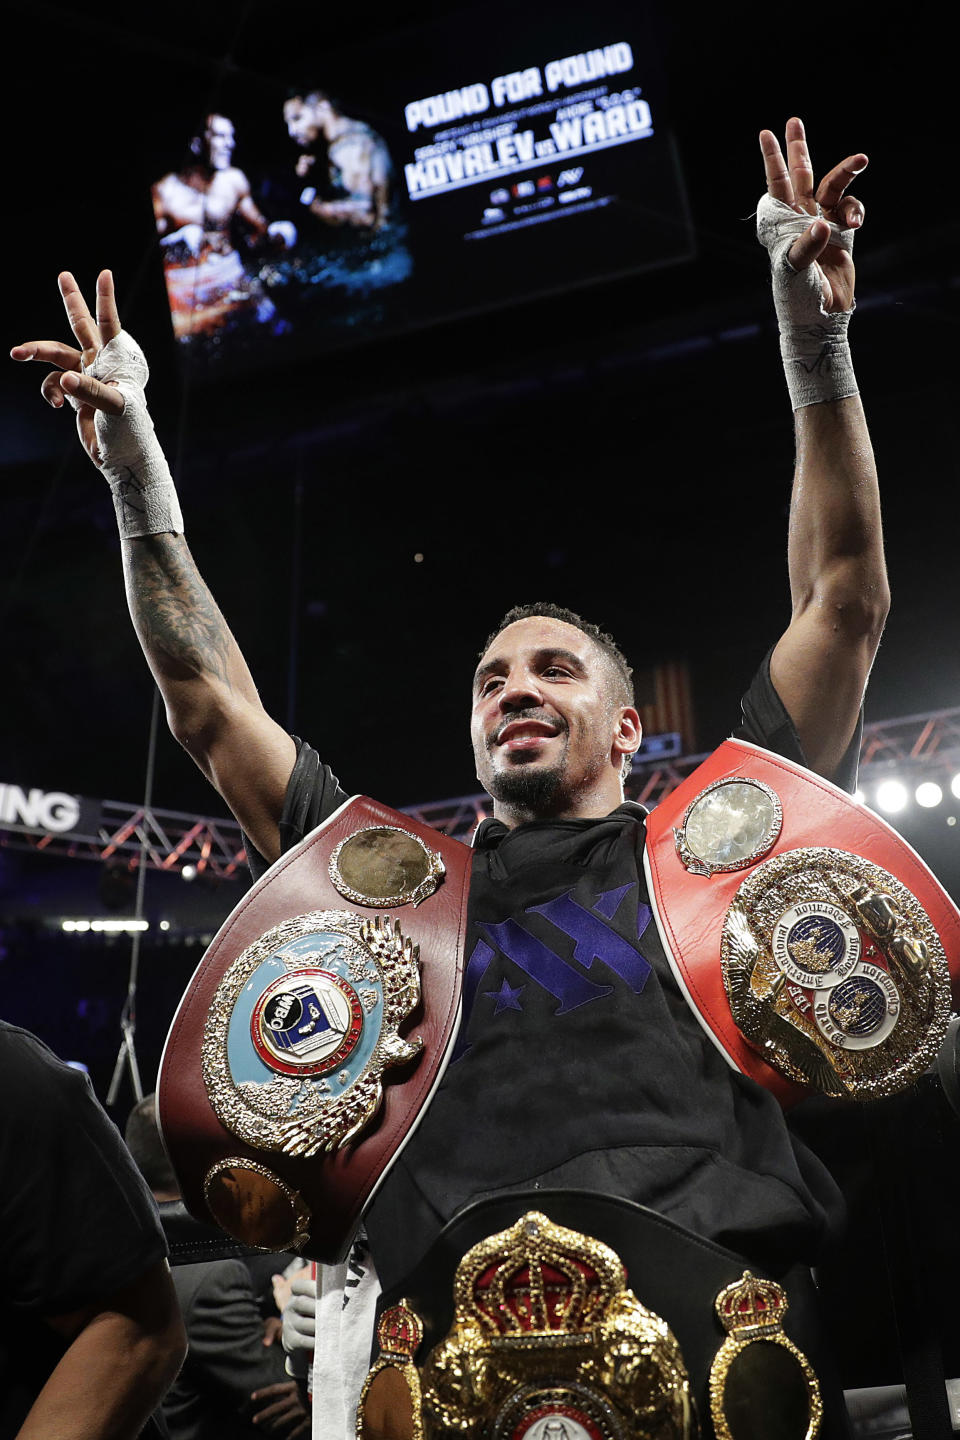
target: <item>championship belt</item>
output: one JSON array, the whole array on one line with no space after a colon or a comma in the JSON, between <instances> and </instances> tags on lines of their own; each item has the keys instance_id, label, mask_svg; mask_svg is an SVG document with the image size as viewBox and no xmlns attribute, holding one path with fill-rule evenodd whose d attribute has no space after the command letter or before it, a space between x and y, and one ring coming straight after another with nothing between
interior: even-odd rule
<instances>
[{"instance_id":1,"label":"championship belt","mask_svg":"<svg viewBox=\"0 0 960 1440\"><path fill-rule=\"evenodd\" d=\"M922 860L890 826L836 786L788 760L742 740L727 740L649 815L645 861L650 899L665 950L684 995L712 1041L733 1067L755 1079L788 1105L811 1089L832 1095L869 1099L893 1094L909 1086L933 1061L946 1034L951 1004L950 975L960 976L960 913Z\"/></svg>"},{"instance_id":2,"label":"championship belt","mask_svg":"<svg viewBox=\"0 0 960 1440\"><path fill-rule=\"evenodd\" d=\"M399 1298L386 1297L377 1328L379 1354L362 1389L357 1419L357 1440L588 1440L755 1440L814 1440L824 1411L820 1385L804 1349L812 1337L812 1281L795 1269L787 1275L800 1319L786 1320L792 1309L785 1285L747 1270L742 1259L634 1203L595 1193L538 1191L480 1201L450 1222ZM462 1250L479 1229L482 1238Z\"/></svg>"},{"instance_id":3,"label":"championship belt","mask_svg":"<svg viewBox=\"0 0 960 1440\"><path fill-rule=\"evenodd\" d=\"M661 1440L690 1440L693 1435L689 1382L677 1342L663 1318L644 1306L627 1286L625 1269L615 1251L585 1234L553 1224L543 1212L530 1211L509 1230L489 1237L463 1256L454 1283L455 1321L445 1339L430 1352L419 1372L412 1362L424 1330L416 1311L404 1300L384 1313L377 1328L381 1354L364 1385L358 1415L358 1440L378 1440L405 1428L404 1440L434 1440L454 1434L472 1440L635 1440L655 1434Z\"/></svg>"},{"instance_id":4,"label":"championship belt","mask_svg":"<svg viewBox=\"0 0 960 1440\"><path fill-rule=\"evenodd\" d=\"M471 853L468 847L365 797L350 800L269 869L228 917L203 957L172 1022L158 1078L158 1118L187 1209L199 1220L211 1221L243 1244L267 1251L291 1250L331 1264L344 1254L365 1207L424 1110L446 1067L458 1024Z\"/></svg>"}]
</instances>

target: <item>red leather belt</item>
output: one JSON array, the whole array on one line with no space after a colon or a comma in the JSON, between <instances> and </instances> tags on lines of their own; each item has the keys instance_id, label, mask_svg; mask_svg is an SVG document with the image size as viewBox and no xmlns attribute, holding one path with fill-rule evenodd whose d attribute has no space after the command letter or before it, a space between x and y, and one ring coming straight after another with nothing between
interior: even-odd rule
<instances>
[{"instance_id":1,"label":"red leather belt","mask_svg":"<svg viewBox=\"0 0 960 1440\"><path fill-rule=\"evenodd\" d=\"M344 1253L367 1203L416 1124L443 1072L457 1030L471 853L468 847L365 797L353 799L269 869L229 916L200 962L171 1025L158 1079L158 1117L187 1209L200 1220L212 1220L241 1242L271 1251L295 1247L313 1258L332 1263Z\"/></svg>"},{"instance_id":2,"label":"red leather belt","mask_svg":"<svg viewBox=\"0 0 960 1440\"><path fill-rule=\"evenodd\" d=\"M896 1092L909 1084L932 1062L946 1029L950 1008L950 975L960 977L960 914L930 870L898 833L842 790L802 767L747 742L728 740L659 805L649 817L645 864L657 923L676 977L703 1027L731 1064L791 1104L812 1087L827 1093L867 1098Z\"/></svg>"}]
</instances>

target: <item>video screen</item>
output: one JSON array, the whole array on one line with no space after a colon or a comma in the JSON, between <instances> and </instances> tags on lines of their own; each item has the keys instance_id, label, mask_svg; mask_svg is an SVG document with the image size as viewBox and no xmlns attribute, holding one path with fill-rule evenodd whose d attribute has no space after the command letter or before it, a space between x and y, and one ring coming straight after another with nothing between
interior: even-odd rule
<instances>
[{"instance_id":1,"label":"video screen","mask_svg":"<svg viewBox=\"0 0 960 1440\"><path fill-rule=\"evenodd\" d=\"M170 155L182 157L151 186L174 332L196 378L280 362L682 260L693 254L693 241L649 17L636 4L596 3L554 8L548 20L488 7L337 51L296 54L286 81L232 73L217 88L216 108L199 95L193 135L170 134Z\"/></svg>"}]
</instances>

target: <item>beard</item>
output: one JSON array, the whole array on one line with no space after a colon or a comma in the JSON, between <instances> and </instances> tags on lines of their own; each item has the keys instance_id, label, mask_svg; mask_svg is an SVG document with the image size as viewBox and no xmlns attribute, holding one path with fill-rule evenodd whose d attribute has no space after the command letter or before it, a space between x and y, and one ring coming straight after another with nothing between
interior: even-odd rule
<instances>
[{"instance_id":1,"label":"beard","mask_svg":"<svg viewBox=\"0 0 960 1440\"><path fill-rule=\"evenodd\" d=\"M530 764L514 766L491 775L486 787L494 800L517 812L529 813L536 816L549 815L562 805L565 795L564 776L562 764L545 767Z\"/></svg>"},{"instance_id":2,"label":"beard","mask_svg":"<svg viewBox=\"0 0 960 1440\"><path fill-rule=\"evenodd\" d=\"M567 761L570 736L564 725L560 732L563 738L561 752L551 763L545 763L532 756L515 757L513 761L491 772L486 782L486 788L493 799L518 815L525 815L531 818L546 818L564 809L571 800Z\"/></svg>"},{"instance_id":3,"label":"beard","mask_svg":"<svg viewBox=\"0 0 960 1440\"><path fill-rule=\"evenodd\" d=\"M566 768L569 733L567 723L533 707L504 716L487 741L487 756L492 759L496 741L504 728L517 721L538 720L557 727L557 732L563 736L562 753L549 765L542 764L532 756L521 756L499 769L491 769L487 777L478 776L493 799L516 813L524 813L535 818L548 816L561 808L567 799Z\"/></svg>"}]
</instances>

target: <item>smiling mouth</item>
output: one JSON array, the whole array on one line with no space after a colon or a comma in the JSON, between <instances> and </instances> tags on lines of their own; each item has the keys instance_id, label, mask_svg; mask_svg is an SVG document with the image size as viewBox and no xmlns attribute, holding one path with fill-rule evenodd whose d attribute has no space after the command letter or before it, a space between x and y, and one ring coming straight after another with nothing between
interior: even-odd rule
<instances>
[{"instance_id":1,"label":"smiling mouth","mask_svg":"<svg viewBox=\"0 0 960 1440\"><path fill-rule=\"evenodd\" d=\"M492 744L509 751L521 751L537 748L545 742L557 736L560 732L559 728L540 721L521 720L507 723L492 737Z\"/></svg>"}]
</instances>

